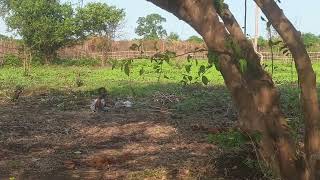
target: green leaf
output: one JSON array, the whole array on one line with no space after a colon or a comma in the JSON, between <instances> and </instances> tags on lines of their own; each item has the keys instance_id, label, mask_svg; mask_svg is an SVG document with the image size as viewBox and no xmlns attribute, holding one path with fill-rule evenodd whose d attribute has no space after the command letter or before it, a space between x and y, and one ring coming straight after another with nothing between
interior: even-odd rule
<instances>
[{"instance_id":1,"label":"green leaf","mask_svg":"<svg viewBox=\"0 0 320 180\"><path fill-rule=\"evenodd\" d=\"M209 81L207 77L206 76L202 76L202 83L206 85L210 82Z\"/></svg>"},{"instance_id":2,"label":"green leaf","mask_svg":"<svg viewBox=\"0 0 320 180\"><path fill-rule=\"evenodd\" d=\"M205 65L201 65L198 72L199 77L200 75L205 73L206 71L206 69Z\"/></svg>"},{"instance_id":3,"label":"green leaf","mask_svg":"<svg viewBox=\"0 0 320 180\"><path fill-rule=\"evenodd\" d=\"M216 69L218 70L216 71L220 71L219 60L218 55L215 53L211 51L209 51L207 57L208 55L208 63L210 64L214 64Z\"/></svg>"},{"instance_id":4,"label":"green leaf","mask_svg":"<svg viewBox=\"0 0 320 180\"><path fill-rule=\"evenodd\" d=\"M112 64L112 69L113 71L116 67L116 64Z\"/></svg>"},{"instance_id":5,"label":"green leaf","mask_svg":"<svg viewBox=\"0 0 320 180\"><path fill-rule=\"evenodd\" d=\"M193 57L189 54L188 53L187 60L189 63L190 61L192 58Z\"/></svg>"},{"instance_id":6,"label":"green leaf","mask_svg":"<svg viewBox=\"0 0 320 180\"><path fill-rule=\"evenodd\" d=\"M244 59L240 59L239 62L240 67L240 71L243 73L247 71L247 61Z\"/></svg>"},{"instance_id":7,"label":"green leaf","mask_svg":"<svg viewBox=\"0 0 320 180\"><path fill-rule=\"evenodd\" d=\"M140 76L144 74L144 68L141 68L139 72Z\"/></svg>"},{"instance_id":8,"label":"green leaf","mask_svg":"<svg viewBox=\"0 0 320 180\"><path fill-rule=\"evenodd\" d=\"M188 80L191 81L192 81L193 77L192 76L188 76Z\"/></svg>"},{"instance_id":9,"label":"green leaf","mask_svg":"<svg viewBox=\"0 0 320 180\"><path fill-rule=\"evenodd\" d=\"M192 65L188 64L190 65L186 65L185 68L187 73L190 73Z\"/></svg>"},{"instance_id":10,"label":"green leaf","mask_svg":"<svg viewBox=\"0 0 320 180\"><path fill-rule=\"evenodd\" d=\"M283 41L278 40L280 41L273 42L273 45L277 45L281 43Z\"/></svg>"},{"instance_id":11,"label":"green leaf","mask_svg":"<svg viewBox=\"0 0 320 180\"><path fill-rule=\"evenodd\" d=\"M179 81L185 85L187 85L187 81L185 80L183 80Z\"/></svg>"},{"instance_id":12,"label":"green leaf","mask_svg":"<svg viewBox=\"0 0 320 180\"><path fill-rule=\"evenodd\" d=\"M127 76L129 76L130 72L130 70L129 63L126 63L124 67L124 71Z\"/></svg>"},{"instance_id":13,"label":"green leaf","mask_svg":"<svg viewBox=\"0 0 320 180\"><path fill-rule=\"evenodd\" d=\"M168 76L164 75L165 80L166 79L170 79Z\"/></svg>"}]
</instances>

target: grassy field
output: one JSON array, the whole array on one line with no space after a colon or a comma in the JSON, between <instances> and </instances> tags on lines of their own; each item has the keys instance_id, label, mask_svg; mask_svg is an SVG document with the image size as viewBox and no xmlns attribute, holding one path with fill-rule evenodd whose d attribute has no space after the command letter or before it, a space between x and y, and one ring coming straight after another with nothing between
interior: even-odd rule
<instances>
[{"instance_id":1,"label":"grassy field","mask_svg":"<svg viewBox=\"0 0 320 180\"><path fill-rule=\"evenodd\" d=\"M199 66L208 64L203 60L198 63L192 62L172 61L168 64L164 63L160 81L158 78L159 74L155 72L154 65L147 60L136 60L131 64L129 77L118 67L112 70L111 65L106 67L53 65L49 66L34 66L26 77L22 67L1 67L0 72L0 88L1 118L0 125L6 127L4 133L0 134L0 143L5 151L0 151L0 155L16 150L16 152L9 154L7 159L0 163L0 173L18 177L19 173L27 168L28 173L39 175L39 173L53 173L53 171L47 172L48 166L55 170L67 167L82 167L84 173L87 166L92 168L92 162L87 165L79 165L78 158L82 159L101 158L100 146L108 140L106 145L117 147L114 152L106 152L119 159L120 165L111 163L110 173L121 175L122 165L125 169L129 161L134 158L137 163L136 169L131 169L123 174L122 178L133 179L168 177L188 177L193 178L198 177L209 178L216 177L233 178L241 176L250 179L260 178L267 173L257 167L257 162L254 156L248 159L248 151L239 151L231 153L227 150L219 151L212 147L212 144L240 147L242 141L239 133L231 132L226 134L210 135L201 130L202 126L212 128L229 123L234 123L226 114L231 104L230 97L225 87L221 74L213 67L204 74L210 81L207 86L201 83L201 78L197 79ZM274 80L281 92L281 104L293 129L293 135L297 138L301 138L302 123L299 102L299 92L295 70L291 65L277 61L274 65ZM132 99L136 107L130 111L118 112L118 110L112 111L103 116L90 114L88 106L92 98L96 97L96 90L100 87L106 87L113 99ZM21 100L14 103L8 101L18 85L24 88ZM55 146L64 149L44 156L39 149L44 149ZM137 156L131 153L127 153L125 149L132 146L141 151L142 156ZM181 81L185 73L192 77L192 84L184 85ZM38 156L39 162L37 172L33 172L34 168L33 160L28 158ZM26 146L22 158L18 161L15 155L21 152L21 146ZM313 63L316 73L320 74L320 63ZM154 154L147 152L148 148L157 148L161 149ZM192 63L190 74L186 72L185 65ZM160 159L158 161L143 160L139 157ZM73 159L78 163L72 164L69 159L65 164L66 157ZM266 65L266 70L270 72L271 65L269 61ZM205 153L196 157L190 152ZM181 146L181 152L171 150ZM75 152L81 151L83 154L75 156ZM213 157L218 164L210 163ZM110 131L117 133L120 129L122 133L114 135ZM141 68L145 69L144 74L140 75ZM171 175L177 171L182 175ZM124 143L118 148L119 141ZM209 151L199 148L208 147ZM76 83L81 80L81 87ZM229 175L224 174L227 168ZM67 127L69 135L65 135ZM171 167L171 163L178 166ZM12 139L12 134L17 137ZM141 137L141 133L147 137ZM40 140L37 134L41 134ZM187 147L186 144L194 144ZM36 150L32 149L35 145ZM93 167L96 167L95 161Z\"/></svg>"},{"instance_id":2,"label":"grassy field","mask_svg":"<svg viewBox=\"0 0 320 180\"><path fill-rule=\"evenodd\" d=\"M23 68L15 67L4 67L0 69L0 90L3 95L4 90L11 89L17 85L19 85L31 90L42 89L72 90L77 91L88 91L103 86L107 88L111 93L116 95L127 94L128 86L139 89L143 89L148 86L155 86L154 89L162 85L166 86L170 84L173 86L179 86L184 73L187 74L185 70L185 66L188 62L170 62L170 64L164 63L163 68L163 74L165 75L170 79L163 78L163 75L158 83L158 76L149 60L137 60L131 65L129 78L120 68L118 68L111 70L111 67L100 68L100 67L61 66L41 66L33 67L28 76L24 76ZM285 85L297 82L297 76L294 67L288 64L277 62L274 65L274 70L273 79L277 85ZM205 75L209 80L209 86L223 86L224 84L221 74L214 67L205 73ZM197 66L194 62L193 64L190 75L196 78L198 70L201 65L207 65L206 61L202 60ZM76 80L79 73L80 79L85 83L79 89L76 85ZM320 74L320 63L315 63L313 66L316 72ZM270 73L271 65L268 61L266 68ZM144 75L138 75L142 67L144 70ZM145 92L137 91L137 95L144 95ZM193 82L201 83L201 80L193 80ZM149 89L145 89L146 93ZM152 91L153 87L149 90Z\"/></svg>"},{"instance_id":3,"label":"grassy field","mask_svg":"<svg viewBox=\"0 0 320 180\"><path fill-rule=\"evenodd\" d=\"M185 103L192 103L185 106L191 109L200 105L203 101L208 102L213 99L221 97L220 102L229 101L230 98L224 87L224 82L222 76L214 67L208 70L204 75L210 80L207 86L203 85L200 79L194 80L198 75L199 66L208 64L205 60L199 60L199 63L191 62L192 66L189 75L193 76L192 84L185 86L181 83L184 74L188 74L185 69L185 65L190 64L190 62L184 61L172 61L163 65L163 74L158 82L159 74L155 72L154 65L148 60L135 60L130 67L130 74L128 77L119 67L112 69L110 65L104 68L88 66L65 66L61 65L45 66L37 66L32 68L28 76L24 75L23 67L4 67L0 69L0 96L8 98L16 86L22 86L26 92L48 91L48 90L64 92L81 92L85 95L91 95L98 87L105 87L113 97L126 97L131 96L136 98L145 97L149 97L156 91L186 95ZM297 75L293 65L276 61L274 64L274 70L273 79L281 91L284 110L289 112L290 117L299 114L297 80ZM320 74L320 63L313 63L316 74ZM202 93L195 93L186 89L200 88ZM266 70L271 72L271 64L269 60L265 65ZM81 80L84 84L79 87L77 85L77 80ZM140 76L139 71L144 68L144 74ZM223 89L215 92L211 88ZM197 98L198 102L192 102ZM164 78L165 74L169 79Z\"/></svg>"},{"instance_id":4,"label":"grassy field","mask_svg":"<svg viewBox=\"0 0 320 180\"><path fill-rule=\"evenodd\" d=\"M202 84L201 78L196 79L200 65L207 65L207 61L200 59L197 65L194 61L190 62L184 61L173 61L163 64L163 74L158 82L159 74L155 72L154 63L150 63L150 60L135 60L130 67L130 74L128 77L120 67L112 69L110 64L106 67L80 66L66 66L62 65L42 66L32 67L31 71L28 76L24 75L23 67L4 67L0 69L0 96L9 98L16 86L23 86L25 92L49 91L70 92L81 92L84 96L94 94L96 89L100 87L105 87L113 97L125 97L144 98L151 97L154 92L160 91L166 93L173 93L185 96L185 100L176 106L184 110L199 109L209 104L214 100L222 103L230 103L230 98L225 88L223 79L220 73L213 67L204 74L210 80L207 86ZM296 118L300 115L298 100L297 76L294 65L289 63L281 63L281 61L275 61L273 78L281 93L282 105L289 118ZM191 85L184 86L181 82L184 74L192 75L193 79ZM316 73L320 74L320 63L314 63L313 67ZM271 72L271 62L269 61L264 64L266 71ZM185 66L185 65L192 64L190 73L186 73ZM81 80L84 84L79 87L77 85L77 80ZM139 71L144 68L144 74L140 76ZM165 75L170 79L164 78Z\"/></svg>"}]
</instances>

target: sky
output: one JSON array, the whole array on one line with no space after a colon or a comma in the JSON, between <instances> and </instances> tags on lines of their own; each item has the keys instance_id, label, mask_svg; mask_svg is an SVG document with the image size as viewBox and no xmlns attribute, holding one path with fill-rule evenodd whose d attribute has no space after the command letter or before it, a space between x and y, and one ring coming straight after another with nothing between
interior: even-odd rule
<instances>
[{"instance_id":1,"label":"sky","mask_svg":"<svg viewBox=\"0 0 320 180\"><path fill-rule=\"evenodd\" d=\"M152 13L157 13L166 18L167 22L163 24L168 33L173 32L178 33L181 39L186 39L193 35L198 35L189 25L178 19L173 15L144 0L83 0L85 4L91 2L104 2L110 5L125 9L126 17L124 24L119 35L119 39L129 39L138 38L134 31L137 24L136 22L139 17L142 17ZM320 15L319 9L320 5L320 0L304 0L303 2L298 0L282 0L281 7L286 15L296 27L296 28L302 32L309 32L320 35L320 19L319 21ZM244 0L224 0L228 3L231 10L239 22L243 27L244 21ZM254 19L255 5L253 0L248 0L248 8L247 31L252 37L254 33ZM0 34L12 35L12 33L8 32L5 23L0 19ZM266 37L265 27L266 28L265 22L260 20L260 36ZM70 0L74 3L79 2L76 0ZM64 0L62 1L66 2L69 0ZM263 17L262 13L259 14Z\"/></svg>"}]
</instances>

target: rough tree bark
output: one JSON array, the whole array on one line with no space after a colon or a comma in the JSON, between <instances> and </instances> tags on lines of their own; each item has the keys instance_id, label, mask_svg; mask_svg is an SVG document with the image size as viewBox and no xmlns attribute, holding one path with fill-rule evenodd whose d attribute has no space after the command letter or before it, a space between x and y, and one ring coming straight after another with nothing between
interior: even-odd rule
<instances>
[{"instance_id":1,"label":"rough tree bark","mask_svg":"<svg viewBox=\"0 0 320 180\"><path fill-rule=\"evenodd\" d=\"M210 50L219 54L219 61L220 69L226 84L239 111L239 119L242 128L248 131L253 131L257 130L261 132L263 136L262 145L260 149L262 155L267 157L268 162L274 167L279 170L279 172L284 179L308 179L309 175L302 158L297 155L293 141L290 136L286 120L279 106L279 93L275 87L271 77L264 71L260 64L260 59L254 50L252 43L248 41L241 28L226 5L224 8L214 6L214 1L208 0L147 0L162 8L188 23L203 37L209 49ZM241 49L241 57L247 60L249 66L246 72L241 72L238 65L239 57L236 57L234 52L226 47L227 40L231 38L236 41ZM219 15L222 19L223 23L219 22Z\"/></svg>"},{"instance_id":2,"label":"rough tree bark","mask_svg":"<svg viewBox=\"0 0 320 180\"><path fill-rule=\"evenodd\" d=\"M299 80L299 84L301 91L301 103L303 110L304 119L305 125L305 151L307 160L307 164L310 169L310 179L320 179L320 116L319 107L316 84L316 77L314 72L312 66L310 58L302 41L301 37L301 33L297 31L290 21L287 18L279 7L274 0L254 0L261 9L288 47L294 59L296 68L298 75Z\"/></svg>"},{"instance_id":3,"label":"rough tree bark","mask_svg":"<svg viewBox=\"0 0 320 180\"><path fill-rule=\"evenodd\" d=\"M264 116L255 120L259 122L264 122L264 140L262 144L263 150L260 152L270 157L274 152L277 156L278 162L273 162L269 158L269 162L274 164L272 166L278 166L283 177L290 179L293 177L304 177L306 169L304 165L301 165L301 157L299 157L295 154L296 150L293 141L290 137L290 133L288 131L288 127L284 116L279 107L279 93L273 82L271 77L268 73L264 71L260 64L260 58L254 49L252 42L248 40L233 15L225 3L223 8L217 9L218 14L222 19L230 35L237 41L241 48L243 53L243 58L245 58L251 66L245 75L245 77L249 85L250 90L253 94L255 100L255 104L259 111Z\"/></svg>"}]
</instances>

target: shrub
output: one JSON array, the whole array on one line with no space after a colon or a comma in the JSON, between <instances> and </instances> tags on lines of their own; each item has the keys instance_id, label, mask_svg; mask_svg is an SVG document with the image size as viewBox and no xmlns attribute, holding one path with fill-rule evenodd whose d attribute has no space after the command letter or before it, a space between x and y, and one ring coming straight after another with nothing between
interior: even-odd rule
<instances>
[{"instance_id":1,"label":"shrub","mask_svg":"<svg viewBox=\"0 0 320 180\"><path fill-rule=\"evenodd\" d=\"M98 59L90 58L83 58L79 59L57 59L53 61L53 64L57 65L68 66L88 66L86 67L92 66L96 66L100 65L100 61Z\"/></svg>"},{"instance_id":2,"label":"shrub","mask_svg":"<svg viewBox=\"0 0 320 180\"><path fill-rule=\"evenodd\" d=\"M4 65L7 66L19 67L22 66L22 61L17 55L11 54L6 54L4 57Z\"/></svg>"}]
</instances>

